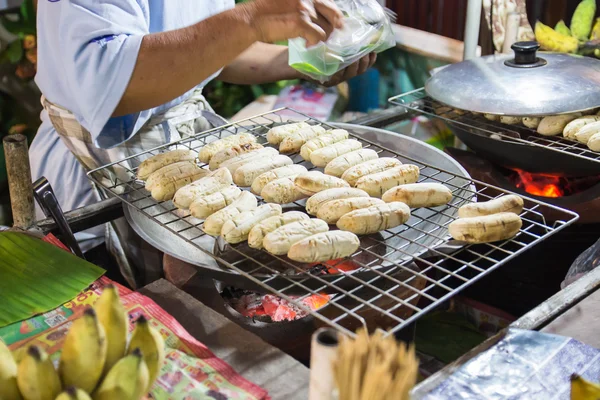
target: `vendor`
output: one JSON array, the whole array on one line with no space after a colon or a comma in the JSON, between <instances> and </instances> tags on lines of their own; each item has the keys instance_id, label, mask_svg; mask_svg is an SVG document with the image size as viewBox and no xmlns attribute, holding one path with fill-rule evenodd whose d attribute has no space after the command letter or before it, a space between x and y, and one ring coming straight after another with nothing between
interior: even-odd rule
<instances>
[{"instance_id":1,"label":"vendor","mask_svg":"<svg viewBox=\"0 0 600 400\"><path fill-rule=\"evenodd\" d=\"M235 84L257 84L304 77L288 66L288 48L268 43L302 36L310 46L326 39L334 28L341 27L342 15L331 0L253 0L236 6L232 0L43 0L38 3L38 52L39 64L36 81L43 94L42 124L30 150L33 180L45 176L53 186L63 210L71 210L96 202L100 197L84 174L90 170L223 123L212 111L202 95L202 89L212 78ZM374 53L335 75L328 83L329 87L364 72L375 62ZM104 227L77 236L84 251L100 244L104 239ZM124 240L129 244L135 241L129 236ZM168 119L172 121L175 129L169 129ZM130 271L125 277L134 280ZM38 208L38 219L43 216Z\"/></svg>"}]
</instances>

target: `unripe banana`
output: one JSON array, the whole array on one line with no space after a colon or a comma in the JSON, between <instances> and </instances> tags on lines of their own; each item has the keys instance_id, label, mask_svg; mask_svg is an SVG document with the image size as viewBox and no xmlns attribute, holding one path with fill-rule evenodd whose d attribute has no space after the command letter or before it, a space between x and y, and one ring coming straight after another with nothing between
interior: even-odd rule
<instances>
[{"instance_id":1,"label":"unripe banana","mask_svg":"<svg viewBox=\"0 0 600 400\"><path fill-rule=\"evenodd\" d=\"M105 330L107 344L106 359L103 370L103 374L106 374L119 359L125 354L127 342L128 320L125 310L120 300L117 288L113 285L108 285L104 290L94 307L99 321Z\"/></svg>"},{"instance_id":2,"label":"unripe banana","mask_svg":"<svg viewBox=\"0 0 600 400\"><path fill-rule=\"evenodd\" d=\"M22 398L19 391L17 383L17 364L14 359L13 356L8 348L1 339L0 342L0 400L21 400Z\"/></svg>"},{"instance_id":3,"label":"unripe banana","mask_svg":"<svg viewBox=\"0 0 600 400\"><path fill-rule=\"evenodd\" d=\"M144 361L142 353L139 349L135 349L128 355L117 362L109 372L92 396L93 400L138 400L147 394L149 378L148 368Z\"/></svg>"},{"instance_id":4,"label":"unripe banana","mask_svg":"<svg viewBox=\"0 0 600 400\"><path fill-rule=\"evenodd\" d=\"M64 342L59 365L59 374L64 385L67 386L76 386L89 393L91 393L97 385L103 371L107 353L107 341L105 331L98 319L93 308L87 308L82 317L74 321Z\"/></svg>"},{"instance_id":5,"label":"unripe banana","mask_svg":"<svg viewBox=\"0 0 600 400\"><path fill-rule=\"evenodd\" d=\"M564 21L565 20L560 20L556 25L554 29L556 31L561 34L568 36L571 36L571 32L569 28Z\"/></svg>"},{"instance_id":6,"label":"unripe banana","mask_svg":"<svg viewBox=\"0 0 600 400\"><path fill-rule=\"evenodd\" d=\"M36 346L30 346L26 355L18 366L17 379L18 386L22 396L26 400L54 400L61 391L61 382L52 362L46 352Z\"/></svg>"},{"instance_id":7,"label":"unripe banana","mask_svg":"<svg viewBox=\"0 0 600 400\"><path fill-rule=\"evenodd\" d=\"M572 17L570 30L571 29L572 36L581 41L587 41L592 30L592 26L596 12L596 0L582 0L577 7Z\"/></svg>"},{"instance_id":8,"label":"unripe banana","mask_svg":"<svg viewBox=\"0 0 600 400\"><path fill-rule=\"evenodd\" d=\"M72 387L70 387L67 389L58 396L55 400L91 400L91 397L84 391L78 388Z\"/></svg>"},{"instance_id":9,"label":"unripe banana","mask_svg":"<svg viewBox=\"0 0 600 400\"><path fill-rule=\"evenodd\" d=\"M146 319L143 315L138 318L129 346L129 353L133 355L132 350L138 349L142 352L145 363L147 365L149 378L147 382L146 393L150 391L150 389L159 375L161 369L165 359L164 341L159 332L152 328Z\"/></svg>"}]
</instances>

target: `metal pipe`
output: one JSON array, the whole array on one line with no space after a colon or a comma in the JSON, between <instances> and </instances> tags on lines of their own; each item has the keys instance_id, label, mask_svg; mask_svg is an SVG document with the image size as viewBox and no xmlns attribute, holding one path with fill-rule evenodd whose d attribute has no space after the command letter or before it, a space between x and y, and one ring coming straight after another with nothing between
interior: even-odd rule
<instances>
[{"instance_id":1,"label":"metal pipe","mask_svg":"<svg viewBox=\"0 0 600 400\"><path fill-rule=\"evenodd\" d=\"M464 60L474 59L477 55L477 50L479 39L481 18L482 6L482 0L468 0L465 29L464 42L464 51L463 56Z\"/></svg>"},{"instance_id":2,"label":"metal pipe","mask_svg":"<svg viewBox=\"0 0 600 400\"><path fill-rule=\"evenodd\" d=\"M28 151L27 137L20 134L7 135L3 140L3 143L5 156L13 218L13 225L18 228L27 229L33 225L34 219L34 201L31 174Z\"/></svg>"}]
</instances>

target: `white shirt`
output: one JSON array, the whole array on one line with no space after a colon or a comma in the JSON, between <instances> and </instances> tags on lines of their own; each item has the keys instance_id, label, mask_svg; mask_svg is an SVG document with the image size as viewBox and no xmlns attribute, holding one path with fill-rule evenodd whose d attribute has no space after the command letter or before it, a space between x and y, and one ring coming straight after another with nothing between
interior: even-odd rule
<instances>
[{"instance_id":1,"label":"white shirt","mask_svg":"<svg viewBox=\"0 0 600 400\"><path fill-rule=\"evenodd\" d=\"M161 32L186 27L234 6L234 0L39 0L37 16L38 42L38 71L35 81L48 100L73 112L82 126L90 132L96 145L102 148L110 148L125 141L139 130L141 126L153 116L183 101L187 95L154 109L118 118L110 118L125 91L133 71L143 36L149 33ZM83 169L65 146L52 126L44 111L41 116L42 124L31 146L30 153L33 180L45 176L51 183L64 212L93 203L96 199ZM98 239L88 244L82 243L83 251L100 243ZM37 219L44 217L37 207ZM98 236L97 231L88 238L94 239ZM218 73L201 84L202 87ZM86 238L84 233L78 239Z\"/></svg>"}]
</instances>

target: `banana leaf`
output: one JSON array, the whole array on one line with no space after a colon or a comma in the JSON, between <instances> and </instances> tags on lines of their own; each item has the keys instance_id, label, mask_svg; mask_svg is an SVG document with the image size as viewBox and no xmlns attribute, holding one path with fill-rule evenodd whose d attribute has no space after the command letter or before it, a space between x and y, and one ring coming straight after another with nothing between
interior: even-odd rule
<instances>
[{"instance_id":1,"label":"banana leaf","mask_svg":"<svg viewBox=\"0 0 600 400\"><path fill-rule=\"evenodd\" d=\"M51 310L74 298L84 289L104 274L104 270L94 265L50 244L25 234L13 232L1 232L0 240L0 328L5 326Z\"/></svg>"}]
</instances>

